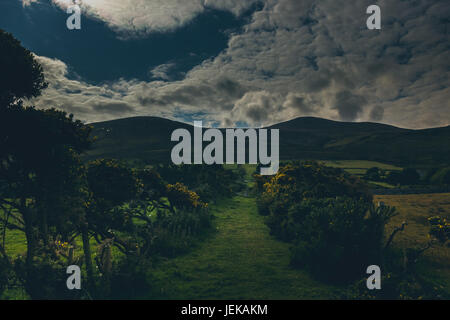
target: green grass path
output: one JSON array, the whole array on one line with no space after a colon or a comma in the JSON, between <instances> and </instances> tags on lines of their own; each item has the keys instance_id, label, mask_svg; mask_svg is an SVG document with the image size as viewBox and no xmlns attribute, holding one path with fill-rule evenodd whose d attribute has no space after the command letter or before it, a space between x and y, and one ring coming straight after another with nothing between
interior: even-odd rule
<instances>
[{"instance_id":1,"label":"green grass path","mask_svg":"<svg viewBox=\"0 0 450 320\"><path fill-rule=\"evenodd\" d=\"M158 298L169 299L318 299L335 298L340 289L331 286L327 286L312 279L305 271L292 269L289 265L289 245L278 241L269 235L268 227L264 224L264 218L257 213L255 199L237 196L210 207L216 217L215 222L216 232L199 245L188 254L163 262L152 272L155 278L154 289Z\"/></svg>"}]
</instances>

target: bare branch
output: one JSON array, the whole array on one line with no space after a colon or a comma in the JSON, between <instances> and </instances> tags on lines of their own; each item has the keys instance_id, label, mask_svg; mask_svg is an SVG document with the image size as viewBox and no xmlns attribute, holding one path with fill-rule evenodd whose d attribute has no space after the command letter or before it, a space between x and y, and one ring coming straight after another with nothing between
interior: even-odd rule
<instances>
[{"instance_id":1,"label":"bare branch","mask_svg":"<svg viewBox=\"0 0 450 320\"><path fill-rule=\"evenodd\" d=\"M400 227L396 227L390 236L384 248L385 251L388 247L389 247L393 240L395 236L398 232L403 231L408 222L404 221Z\"/></svg>"}]
</instances>

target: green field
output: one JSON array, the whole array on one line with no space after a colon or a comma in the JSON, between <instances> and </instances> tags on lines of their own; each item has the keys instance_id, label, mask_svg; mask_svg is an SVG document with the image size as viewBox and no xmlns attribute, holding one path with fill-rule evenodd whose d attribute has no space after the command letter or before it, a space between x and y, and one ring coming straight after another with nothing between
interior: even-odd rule
<instances>
[{"instance_id":1,"label":"green field","mask_svg":"<svg viewBox=\"0 0 450 320\"><path fill-rule=\"evenodd\" d=\"M332 167L340 168L348 170L366 170L373 167L377 167L384 170L391 171L402 170L402 168L394 165L373 161L360 160L318 160L318 162L322 163L327 166Z\"/></svg>"}]
</instances>

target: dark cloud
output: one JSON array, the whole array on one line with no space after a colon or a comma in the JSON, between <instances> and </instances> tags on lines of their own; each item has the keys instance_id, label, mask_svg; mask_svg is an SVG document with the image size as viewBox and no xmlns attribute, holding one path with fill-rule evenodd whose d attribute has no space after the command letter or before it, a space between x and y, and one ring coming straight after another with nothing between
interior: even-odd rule
<instances>
[{"instance_id":1,"label":"dark cloud","mask_svg":"<svg viewBox=\"0 0 450 320\"><path fill-rule=\"evenodd\" d=\"M240 84L236 81L232 80L228 78L222 78L218 80L216 85L217 89L223 92L229 96L231 98L241 98L245 93L245 91Z\"/></svg>"},{"instance_id":2,"label":"dark cloud","mask_svg":"<svg viewBox=\"0 0 450 320\"><path fill-rule=\"evenodd\" d=\"M288 106L294 109L299 111L303 114L310 114L314 111L312 107L310 105L306 104L305 100L303 97L299 97L293 96L295 97L290 98L288 104Z\"/></svg>"},{"instance_id":3,"label":"dark cloud","mask_svg":"<svg viewBox=\"0 0 450 320\"><path fill-rule=\"evenodd\" d=\"M318 77L307 82L306 90L311 93L320 91L326 88L330 85L330 80L329 78L325 76L320 76L322 77Z\"/></svg>"},{"instance_id":4,"label":"dark cloud","mask_svg":"<svg viewBox=\"0 0 450 320\"><path fill-rule=\"evenodd\" d=\"M377 122L382 121L384 116L384 108L383 108L380 106L376 106L371 110L370 115L370 119Z\"/></svg>"},{"instance_id":5,"label":"dark cloud","mask_svg":"<svg viewBox=\"0 0 450 320\"><path fill-rule=\"evenodd\" d=\"M92 106L95 111L102 112L116 114L118 115L123 114L130 112L134 110L132 107L125 103L121 102L98 102Z\"/></svg>"},{"instance_id":6,"label":"dark cloud","mask_svg":"<svg viewBox=\"0 0 450 320\"><path fill-rule=\"evenodd\" d=\"M266 119L267 117L267 110L263 108L255 106L251 107L246 111L246 116L254 122L259 123Z\"/></svg>"},{"instance_id":7,"label":"dark cloud","mask_svg":"<svg viewBox=\"0 0 450 320\"><path fill-rule=\"evenodd\" d=\"M184 105L190 105L195 104L199 101L206 98L213 96L214 92L213 87L206 85L200 84L198 85L183 85L178 87L173 90L160 94L157 96L154 95L154 91L145 92L137 96L139 103L143 106L153 105L164 106L173 106L181 104Z\"/></svg>"},{"instance_id":8,"label":"dark cloud","mask_svg":"<svg viewBox=\"0 0 450 320\"><path fill-rule=\"evenodd\" d=\"M335 105L334 107L338 112L341 120L348 121L352 121L356 120L359 115L362 111L362 107L368 102L364 97L357 95L352 94L350 91L342 91L337 93L335 99Z\"/></svg>"}]
</instances>

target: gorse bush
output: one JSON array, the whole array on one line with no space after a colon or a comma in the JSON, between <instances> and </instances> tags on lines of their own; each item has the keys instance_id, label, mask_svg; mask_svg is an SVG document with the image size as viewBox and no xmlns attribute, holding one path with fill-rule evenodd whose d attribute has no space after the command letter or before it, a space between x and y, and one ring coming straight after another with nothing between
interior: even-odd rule
<instances>
[{"instance_id":1,"label":"gorse bush","mask_svg":"<svg viewBox=\"0 0 450 320\"><path fill-rule=\"evenodd\" d=\"M429 234L440 242L441 244L445 244L450 238L450 222L445 218L443 218L439 216L429 217L428 221L430 225L430 229Z\"/></svg>"},{"instance_id":2,"label":"gorse bush","mask_svg":"<svg viewBox=\"0 0 450 320\"><path fill-rule=\"evenodd\" d=\"M297 202L309 198L325 198L346 196L357 199L362 199L369 202L372 201L372 197L366 184L356 177L350 175L340 169L328 167L321 165L316 162L295 162L286 165L280 168L277 174L271 177L256 175L257 185L257 189L265 198L269 203L276 200Z\"/></svg>"},{"instance_id":3,"label":"gorse bush","mask_svg":"<svg viewBox=\"0 0 450 320\"><path fill-rule=\"evenodd\" d=\"M207 203L200 201L200 196L195 192L189 190L186 186L178 182L174 184L167 184L167 197L170 203L176 207L186 209L207 208Z\"/></svg>"},{"instance_id":4,"label":"gorse bush","mask_svg":"<svg viewBox=\"0 0 450 320\"><path fill-rule=\"evenodd\" d=\"M258 193L258 207L260 214L267 216L266 221L272 234L282 240L293 244L291 261L293 265L307 268L324 279L332 281L345 281L355 279L361 276L368 265L380 263L381 259L382 244L384 237L384 226L395 213L394 209L387 207L375 208L372 203L372 197L366 185L357 178L353 177L338 169L325 167L314 162L299 162L288 164L282 167L276 175L270 178L256 176Z\"/></svg>"},{"instance_id":5,"label":"gorse bush","mask_svg":"<svg viewBox=\"0 0 450 320\"><path fill-rule=\"evenodd\" d=\"M219 198L230 196L234 193L241 190L244 185L244 174L246 173L241 170L234 171L225 169L223 165L160 165L154 168L160 174L162 178L170 184L175 184L178 182L185 185L191 190L195 192L205 201L213 201Z\"/></svg>"},{"instance_id":6,"label":"gorse bush","mask_svg":"<svg viewBox=\"0 0 450 320\"><path fill-rule=\"evenodd\" d=\"M347 198L305 200L289 209L289 221L296 221L296 225L292 223L290 232L295 232L292 236L294 245L292 249L292 265L305 267L320 278L332 281L344 281L357 279L363 276L367 267L372 264L381 265L384 233L384 227L386 223L394 213L393 209L386 207L376 208L372 205L362 200Z\"/></svg>"}]
</instances>

